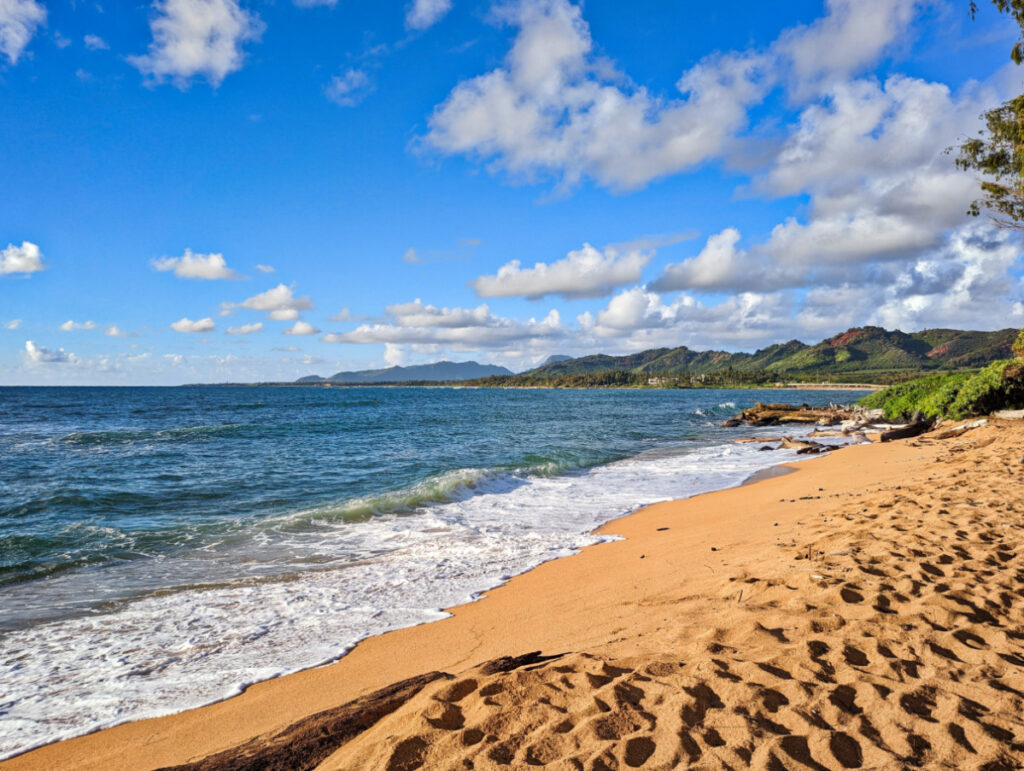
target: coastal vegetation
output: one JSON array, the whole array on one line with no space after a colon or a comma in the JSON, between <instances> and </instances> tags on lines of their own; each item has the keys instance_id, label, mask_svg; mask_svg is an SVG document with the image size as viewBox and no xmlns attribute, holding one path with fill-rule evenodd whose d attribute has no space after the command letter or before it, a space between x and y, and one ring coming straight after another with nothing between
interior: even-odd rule
<instances>
[{"instance_id":1,"label":"coastal vegetation","mask_svg":"<svg viewBox=\"0 0 1024 771\"><path fill-rule=\"evenodd\" d=\"M975 373L958 373L928 376L892 386L864 397L859 403L867 409L881 409L885 418L894 421L907 420L917 416L934 419L944 418L957 420L1003 409L1014 409L1024 407L1024 364L1019 360L1001 360L993 363Z\"/></svg>"}]
</instances>

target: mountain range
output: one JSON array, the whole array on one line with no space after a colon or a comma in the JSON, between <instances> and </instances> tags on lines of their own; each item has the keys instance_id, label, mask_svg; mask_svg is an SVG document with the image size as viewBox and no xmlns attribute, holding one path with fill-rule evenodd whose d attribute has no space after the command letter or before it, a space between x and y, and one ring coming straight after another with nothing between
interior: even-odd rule
<instances>
[{"instance_id":1,"label":"mountain range","mask_svg":"<svg viewBox=\"0 0 1024 771\"><path fill-rule=\"evenodd\" d=\"M695 351L685 347L653 349L623 356L598 354L547 363L521 375L542 378L613 371L668 374L687 373L691 375L716 374L729 370L742 373L767 372L791 375L831 374L964 369L983 366L995 360L1009 357L1019 329L1007 329L989 332L933 329L908 334L898 330L889 331L879 327L867 326L852 329L812 345L795 340L769 346L752 353L731 353L723 351Z\"/></svg>"},{"instance_id":2,"label":"mountain range","mask_svg":"<svg viewBox=\"0 0 1024 771\"><path fill-rule=\"evenodd\" d=\"M767 373L786 377L824 375L866 375L875 373L893 375L976 368L1012 356L1011 349L1019 330L1012 328L989 332L934 329L911 333L871 326L850 329L811 346L796 340L769 346L751 353L732 353L718 350L696 351L684 346L652 349L621 356L597 354L574 358L564 355L550 355L542 365L513 377L524 381L611 372L704 375ZM325 378L314 375L301 378L295 382L360 384L411 382L453 382L513 376L511 370L500 366L466 362L443 361L430 364L369 370L339 372Z\"/></svg>"},{"instance_id":3,"label":"mountain range","mask_svg":"<svg viewBox=\"0 0 1024 771\"><path fill-rule=\"evenodd\" d=\"M314 375L301 378L295 382L304 383L343 383L347 384L366 383L429 382L460 381L499 375L513 375L512 371L502 366L480 364L474 361L462 362L441 361L436 363L404 367L398 366L381 369L339 372L326 378Z\"/></svg>"}]
</instances>

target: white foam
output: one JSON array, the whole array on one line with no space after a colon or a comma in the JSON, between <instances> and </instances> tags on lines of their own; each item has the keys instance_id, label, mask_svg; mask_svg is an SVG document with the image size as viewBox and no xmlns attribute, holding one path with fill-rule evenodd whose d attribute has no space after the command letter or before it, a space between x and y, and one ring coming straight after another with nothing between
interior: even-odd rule
<instances>
[{"instance_id":1,"label":"white foam","mask_svg":"<svg viewBox=\"0 0 1024 771\"><path fill-rule=\"evenodd\" d=\"M475 493L407 515L378 516L359 523L332 523L317 532L317 549L336 565L340 555L357 554L359 558L342 568L302 571L289 580L252 579L231 584L146 597L94 615L53 622L6 634L0 640L0 758L49 742L122 722L172 713L231 696L250 683L335 660L366 636L442 618L444 608L470 601L513 575L602 539L589 533L600 524L646 504L693 495L738 484L756 470L796 457L790 452L761 453L749 445L723 445L680 454L679 449L649 453L573 475L546 477L499 477L484 481Z\"/></svg>"}]
</instances>

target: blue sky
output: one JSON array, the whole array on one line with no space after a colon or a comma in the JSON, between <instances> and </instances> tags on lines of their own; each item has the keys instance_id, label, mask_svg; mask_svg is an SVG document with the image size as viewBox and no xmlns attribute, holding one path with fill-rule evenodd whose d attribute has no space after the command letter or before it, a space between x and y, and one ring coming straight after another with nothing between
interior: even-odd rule
<instances>
[{"instance_id":1,"label":"blue sky","mask_svg":"<svg viewBox=\"0 0 1024 771\"><path fill-rule=\"evenodd\" d=\"M0 317L0 383L140 383L278 379L398 363L476 359L524 369L552 353L623 352L661 345L746 350L796 337L811 343L850 326L995 328L1024 325L1024 284L1019 240L965 213L977 182L954 168L944 148L977 129L981 111L1020 91L1021 72L1007 62L1014 27L986 6L972 23L964 3L885 0L732 4L717 11L705 3L542 0L371 2L355 0L159 0L155 3L7 0L0 2Z\"/></svg>"}]
</instances>

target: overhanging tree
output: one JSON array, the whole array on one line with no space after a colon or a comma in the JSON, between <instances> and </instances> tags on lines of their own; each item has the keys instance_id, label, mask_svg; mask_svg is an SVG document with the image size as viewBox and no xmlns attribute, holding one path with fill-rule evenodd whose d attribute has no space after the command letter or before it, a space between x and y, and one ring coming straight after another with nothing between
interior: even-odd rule
<instances>
[{"instance_id":1,"label":"overhanging tree","mask_svg":"<svg viewBox=\"0 0 1024 771\"><path fill-rule=\"evenodd\" d=\"M1024 95L1020 95L999 106L986 112L981 116L985 125L977 137L969 138L959 145L956 165L963 170L977 172L983 196L970 204L968 213L978 217L983 210L988 211L998 226L1024 231ZM1011 49L1010 58L1018 65L1024 62L1024 0L991 0L998 11L1010 15L1022 33ZM979 8L975 1L970 3L970 12L972 19Z\"/></svg>"}]
</instances>

